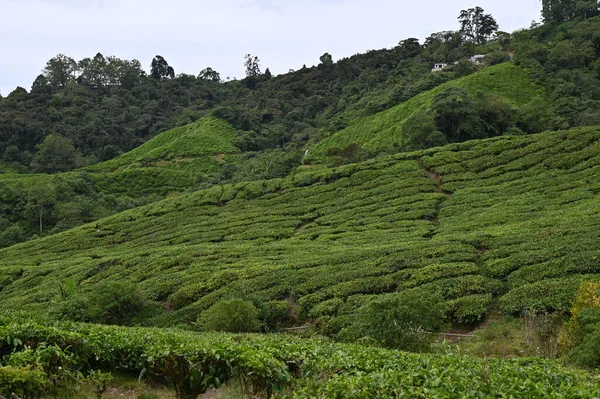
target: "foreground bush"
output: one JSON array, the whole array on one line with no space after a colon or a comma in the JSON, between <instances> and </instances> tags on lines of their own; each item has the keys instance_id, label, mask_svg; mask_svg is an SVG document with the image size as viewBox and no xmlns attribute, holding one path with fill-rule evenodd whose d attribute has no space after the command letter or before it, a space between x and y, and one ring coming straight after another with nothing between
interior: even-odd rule
<instances>
[{"instance_id":1,"label":"foreground bush","mask_svg":"<svg viewBox=\"0 0 600 399\"><path fill-rule=\"evenodd\" d=\"M288 336L266 335L197 334L183 331L79 324L56 324L4 318L0 316L0 353L16 356L28 346L37 347L56 345L73 356L76 364L72 366L83 370L116 370L147 377L155 381L170 381L181 399L194 399L212 385L217 387L233 378L240 378L247 395L286 398L370 398L395 397L428 398L561 398L598 398L597 380L587 373L564 368L553 362L536 359L481 359L450 355L440 356L417 354L363 346L339 344L323 340L305 340ZM0 384L15 383L13 376L32 382L5 388L27 396L36 395L43 389L45 373L23 368L4 367L0 369ZM98 384L99 392L105 386Z\"/></svg>"},{"instance_id":2,"label":"foreground bush","mask_svg":"<svg viewBox=\"0 0 600 399\"><path fill-rule=\"evenodd\" d=\"M47 385L46 375L43 371L26 367L21 367L5 366L0 368L0 395L10 398L13 393L24 399L38 397L43 393Z\"/></svg>"}]
</instances>

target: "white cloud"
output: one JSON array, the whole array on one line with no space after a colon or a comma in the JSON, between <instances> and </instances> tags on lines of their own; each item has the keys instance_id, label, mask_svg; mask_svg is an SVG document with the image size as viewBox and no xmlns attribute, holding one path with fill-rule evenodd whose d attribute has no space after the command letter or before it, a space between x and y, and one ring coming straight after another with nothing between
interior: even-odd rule
<instances>
[{"instance_id":1,"label":"white cloud","mask_svg":"<svg viewBox=\"0 0 600 399\"><path fill-rule=\"evenodd\" d=\"M77 59L92 56L98 52L129 59L138 58L146 68L155 54L162 54L178 73L196 74L206 66L211 66L224 76L239 77L243 76L243 54L250 53L260 56L264 68L269 67L274 74L317 63L321 54L328 52L339 58L372 49L390 47L407 37L425 38L431 32L458 28L456 17L461 9L474 6L467 0L416 2L389 0L223 0L219 1L193 0L17 0L0 0L0 92L5 96L18 85L28 89L48 59L61 52ZM482 0L478 4L497 18L501 29L509 31L528 26L532 19L538 19L540 6L539 0Z\"/></svg>"}]
</instances>

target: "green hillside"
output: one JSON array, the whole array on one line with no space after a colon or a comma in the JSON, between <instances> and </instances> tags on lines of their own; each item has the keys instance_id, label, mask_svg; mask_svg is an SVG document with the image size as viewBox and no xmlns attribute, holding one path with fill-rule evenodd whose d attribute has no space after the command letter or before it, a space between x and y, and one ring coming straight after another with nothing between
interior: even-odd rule
<instances>
[{"instance_id":1,"label":"green hillside","mask_svg":"<svg viewBox=\"0 0 600 399\"><path fill-rule=\"evenodd\" d=\"M405 102L387 110L360 120L351 126L332 135L319 142L310 149L311 155L317 156L326 154L327 150L333 148L341 148L351 143L357 143L371 151L389 151L395 148L403 148L406 144L406 137L403 131L403 123L411 116L419 112L427 111L431 105L434 97L449 87L459 87L465 89L470 96L481 92L498 95L514 107L522 107L534 98L545 96L542 88L530 80L527 71L510 63L505 63L487 68L469 76L448 82L426 92L419 94Z\"/></svg>"},{"instance_id":2,"label":"green hillside","mask_svg":"<svg viewBox=\"0 0 600 399\"><path fill-rule=\"evenodd\" d=\"M181 162L191 158L198 158L213 155L235 153L240 152L232 143L236 131L227 123L216 118L207 117L190 124L172 129L157 136L137 148L114 159L86 168L90 171L97 171L114 170L125 167L131 167L142 164L155 164L160 161L169 161L173 163ZM168 162L163 162L160 167L168 166Z\"/></svg>"},{"instance_id":3,"label":"green hillside","mask_svg":"<svg viewBox=\"0 0 600 399\"><path fill-rule=\"evenodd\" d=\"M0 251L0 300L3 307L46 311L60 305L56 295L57 281L73 281L82 293L107 280L133 283L162 305L143 322L164 325L194 321L202 311L222 298L234 296L252 296L264 301L286 301L296 308L300 319L316 320L323 332L335 333L346 324L352 313L373 295L413 289L442 295L448 316L456 323L476 323L483 320L497 296L503 313L519 315L524 309L567 309L580 282L600 277L599 255L600 129L584 128L570 131L519 137L505 137L462 143L415 153L402 154L335 169L309 167L291 178L226 185L167 200L112 216L82 227Z\"/></svg>"},{"instance_id":4,"label":"green hillside","mask_svg":"<svg viewBox=\"0 0 600 399\"><path fill-rule=\"evenodd\" d=\"M32 237L54 233L115 213L162 199L166 196L195 189L200 182L209 182L221 173L224 164L239 164L239 150L231 143L236 132L228 123L215 118L203 118L193 123L164 132L136 149L112 160L89 167L69 172L53 174L32 174L0 173L0 247L5 247ZM42 209L43 231L39 230L39 209Z\"/></svg>"}]
</instances>

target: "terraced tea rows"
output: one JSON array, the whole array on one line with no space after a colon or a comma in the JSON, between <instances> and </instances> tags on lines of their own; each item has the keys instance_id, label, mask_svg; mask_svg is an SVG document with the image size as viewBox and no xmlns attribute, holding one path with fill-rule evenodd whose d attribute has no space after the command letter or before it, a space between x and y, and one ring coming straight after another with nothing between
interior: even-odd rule
<instances>
[{"instance_id":1,"label":"terraced tea rows","mask_svg":"<svg viewBox=\"0 0 600 399\"><path fill-rule=\"evenodd\" d=\"M167 330L76 324L56 324L14 319L0 316L0 354L10 365L0 368L9 378L0 381L0 394L6 393L6 385L16 385L32 396L43 392L44 385L23 384L23 378L37 372L43 378L56 378L63 370L51 367L55 364L64 364L81 374L96 370L119 371L150 379L155 384L169 381L177 390L180 398L195 398L213 385L219 386L232 380L244 381L247 396L285 398L378 398L399 397L422 398L594 398L598 397L597 378L585 372L567 369L552 362L538 359L481 359L452 355L415 354L353 345L343 345L324 340L304 340L288 336L262 335L199 334L177 330ZM53 357L41 357L39 368L14 368L29 350L22 344L46 354L51 348ZM54 364L43 363L50 359ZM16 376L11 380L10 371Z\"/></svg>"},{"instance_id":2,"label":"terraced tea rows","mask_svg":"<svg viewBox=\"0 0 600 399\"><path fill-rule=\"evenodd\" d=\"M325 332L335 333L369 296L410 289L441 293L452 321L472 323L481 320L489 311L494 296L501 296L500 305L506 313L519 313L527 307L566 308L580 280L597 278L600 273L599 254L600 130L591 128L525 137L505 137L453 145L427 151L393 156L335 169L307 168L290 178L217 187L133 210L57 235L0 251L0 300L3 306L47 310L56 304L56 281L74 280L83 291L104 280L128 281L140 286L167 309L146 322L161 325L193 321L199 313L223 297L251 295L266 301L284 300L298 305L303 316L318 321Z\"/></svg>"}]
</instances>

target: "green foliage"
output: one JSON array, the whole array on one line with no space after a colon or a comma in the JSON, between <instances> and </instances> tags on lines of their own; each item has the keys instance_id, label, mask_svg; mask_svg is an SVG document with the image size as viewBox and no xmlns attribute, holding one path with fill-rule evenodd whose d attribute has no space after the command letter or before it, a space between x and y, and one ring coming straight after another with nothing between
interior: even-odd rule
<instances>
[{"instance_id":1,"label":"green foliage","mask_svg":"<svg viewBox=\"0 0 600 399\"><path fill-rule=\"evenodd\" d=\"M110 373L105 373L99 370L93 370L86 376L85 381L91 386L92 390L96 395L97 399L101 399L104 394L108 388L109 384L113 378Z\"/></svg>"},{"instance_id":2,"label":"green foliage","mask_svg":"<svg viewBox=\"0 0 600 399\"><path fill-rule=\"evenodd\" d=\"M373 341L377 344L386 347L414 351L427 350L432 337L428 333L437 332L442 328L444 321L444 311L441 305L442 298L425 293L405 291L400 293L381 296L372 300L358 310L355 320L351 326L341 332L341 338L350 341Z\"/></svg>"},{"instance_id":3,"label":"green foliage","mask_svg":"<svg viewBox=\"0 0 600 399\"><path fill-rule=\"evenodd\" d=\"M415 395L437 398L457 397L476 398L495 396L522 398L540 397L567 398L594 398L597 394L597 381L593 376L584 372L564 368L553 362L536 359L482 359L452 355L425 355L354 345L337 344L323 339L305 340L290 336L258 335L201 334L182 331L73 324L55 324L51 326L17 317L3 315L0 325L0 336L12 336L39 346L42 342L59 344L64 351L73 353L79 367L91 361L113 370L121 370L159 382L169 380L180 399L196 398L211 386L217 387L233 379L241 378L245 396L279 396L287 398L373 398ZM32 394L39 394L44 381L42 372L35 372L40 383L38 392L35 384L23 386L21 373L33 373L29 369L0 368L0 377L9 374L11 383L17 382ZM83 353L94 353L91 358Z\"/></svg>"},{"instance_id":4,"label":"green foliage","mask_svg":"<svg viewBox=\"0 0 600 399\"><path fill-rule=\"evenodd\" d=\"M258 311L252 302L239 299L231 299L218 302L210 308L203 312L199 318L198 323L204 330L220 331L236 333L243 333L256 332L260 329L260 324L258 316Z\"/></svg>"},{"instance_id":5,"label":"green foliage","mask_svg":"<svg viewBox=\"0 0 600 399\"><path fill-rule=\"evenodd\" d=\"M46 376L43 371L26 367L0 366L0 395L10 398L13 393L24 399L39 397L46 390Z\"/></svg>"},{"instance_id":6,"label":"green foliage","mask_svg":"<svg viewBox=\"0 0 600 399\"><path fill-rule=\"evenodd\" d=\"M380 113L362 119L350 126L322 140L312 148L310 153L312 158L325 155L330 148L341 148L351 143L356 143L372 153L390 151L390 149L413 149L413 140L414 130L405 131L404 126L409 118L416 114L431 114L431 107L435 97L439 95L438 100L448 99L447 95L441 96L441 92L463 89L467 92L460 96L470 103L476 103L478 107L481 101L477 96L480 92L491 94L513 107L519 108L537 97L545 99L544 89L530 79L526 70L509 63L505 63L488 68L466 77L442 84L424 93L419 94L396 106ZM469 137L488 137L487 126L481 124L480 118L476 118L474 125L467 129ZM546 100L543 104L543 112L551 113L552 109L550 101ZM447 133L450 134L457 129L450 126ZM511 123L518 123L519 118L512 118ZM440 145L439 141L431 140L432 144ZM551 127L546 124L545 128Z\"/></svg>"},{"instance_id":7,"label":"green foliage","mask_svg":"<svg viewBox=\"0 0 600 399\"><path fill-rule=\"evenodd\" d=\"M12 354L9 358L8 365L16 367L34 367L43 371L47 379L52 385L55 388L61 385L71 382L77 378L74 368L76 361L72 353L66 351L56 344L47 344L43 342L37 345L35 349L26 349Z\"/></svg>"},{"instance_id":8,"label":"green foliage","mask_svg":"<svg viewBox=\"0 0 600 399\"><path fill-rule=\"evenodd\" d=\"M38 151L32 161L32 167L36 172L47 173L54 173L72 170L80 165L79 155L76 152L73 142L69 139L56 134L47 135L43 142L38 147Z\"/></svg>"},{"instance_id":9,"label":"green foliage","mask_svg":"<svg viewBox=\"0 0 600 399\"><path fill-rule=\"evenodd\" d=\"M478 324L485 318L495 297L504 314L519 315L526 311L567 311L580 283L598 278L596 230L598 226L598 130L594 127L524 136L501 136L481 141L470 141L408 154L399 154L335 168L302 165L292 177L221 185L130 210L69 231L1 250L0 301L3 307L61 314L78 320L165 326L194 323L201 313L223 299L237 297L252 300L267 331L285 323L285 312L271 321L261 303L290 303L293 323L317 322L319 331L336 336L363 304L379 295L412 289L424 290L442 296L446 315L452 323ZM119 281L126 295L138 289L150 303L122 320L114 320L94 307L97 285ZM59 299L56 281L76 281L78 289L70 301Z\"/></svg>"},{"instance_id":10,"label":"green foliage","mask_svg":"<svg viewBox=\"0 0 600 399\"><path fill-rule=\"evenodd\" d=\"M107 281L94 286L92 291L83 295L79 294L67 296L57 309L56 314L61 317L76 321L81 321L121 325L130 325L135 324L136 317L146 309L149 305L147 300L137 287L129 284L117 281Z\"/></svg>"}]
</instances>

